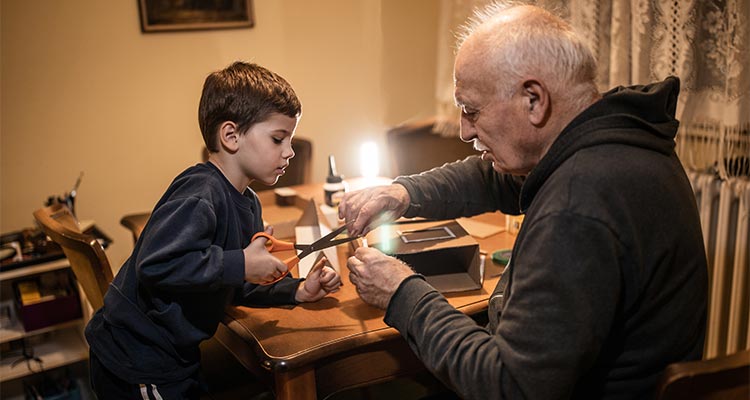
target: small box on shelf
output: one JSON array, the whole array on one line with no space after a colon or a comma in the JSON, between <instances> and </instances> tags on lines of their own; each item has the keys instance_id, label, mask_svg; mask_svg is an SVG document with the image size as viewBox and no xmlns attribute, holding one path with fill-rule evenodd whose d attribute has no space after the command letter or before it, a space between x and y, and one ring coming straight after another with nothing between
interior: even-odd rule
<instances>
[{"instance_id":1,"label":"small box on shelf","mask_svg":"<svg viewBox=\"0 0 750 400\"><path fill-rule=\"evenodd\" d=\"M82 312L79 295L74 276L70 270L57 270L14 282L14 287L17 315L25 331L32 331L76 319L82 318Z\"/></svg>"}]
</instances>

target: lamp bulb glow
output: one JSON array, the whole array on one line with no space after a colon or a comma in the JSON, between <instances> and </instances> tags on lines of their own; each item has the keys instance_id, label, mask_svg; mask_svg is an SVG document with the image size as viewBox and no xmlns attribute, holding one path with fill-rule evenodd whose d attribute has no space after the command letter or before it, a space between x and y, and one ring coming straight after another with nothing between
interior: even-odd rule
<instances>
[{"instance_id":1,"label":"lamp bulb glow","mask_svg":"<svg viewBox=\"0 0 750 400\"><path fill-rule=\"evenodd\" d=\"M362 176L366 178L373 178L378 176L379 172L379 156L378 147L375 142L370 141L362 144L360 148L360 171Z\"/></svg>"}]
</instances>

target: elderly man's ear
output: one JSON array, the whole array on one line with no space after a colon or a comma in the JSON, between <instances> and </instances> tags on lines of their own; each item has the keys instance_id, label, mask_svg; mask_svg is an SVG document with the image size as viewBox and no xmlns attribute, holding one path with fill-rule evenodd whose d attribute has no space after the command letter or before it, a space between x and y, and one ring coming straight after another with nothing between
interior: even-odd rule
<instances>
[{"instance_id":1,"label":"elderly man's ear","mask_svg":"<svg viewBox=\"0 0 750 400\"><path fill-rule=\"evenodd\" d=\"M550 107L550 96L549 92L544 84L536 80L528 80L523 83L524 99L528 108L528 116L530 123L536 126L543 125L549 117Z\"/></svg>"}]
</instances>

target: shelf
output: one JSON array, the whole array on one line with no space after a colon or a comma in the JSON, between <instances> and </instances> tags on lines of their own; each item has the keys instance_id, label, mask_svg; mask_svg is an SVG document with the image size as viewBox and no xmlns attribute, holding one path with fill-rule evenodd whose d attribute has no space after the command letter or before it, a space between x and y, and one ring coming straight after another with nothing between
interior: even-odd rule
<instances>
[{"instance_id":1,"label":"shelf","mask_svg":"<svg viewBox=\"0 0 750 400\"><path fill-rule=\"evenodd\" d=\"M15 340L61 329L80 326L82 323L82 319L74 319L76 320L67 321L63 323L49 326L44 328L28 332L25 331L20 321L16 321L13 325L1 328L0 329L0 343L3 343Z\"/></svg>"},{"instance_id":2,"label":"shelf","mask_svg":"<svg viewBox=\"0 0 750 400\"><path fill-rule=\"evenodd\" d=\"M0 272L0 281L8 280L22 277L69 267L69 263L66 257L58 260L23 267L3 272Z\"/></svg>"},{"instance_id":3,"label":"shelf","mask_svg":"<svg viewBox=\"0 0 750 400\"><path fill-rule=\"evenodd\" d=\"M88 359L88 348L86 344L78 331L71 329L65 330L52 332L51 336L44 342L33 345L34 354L42 360L44 370L48 370ZM39 372L38 368L33 368L33 372L29 370L25 361L18 362L13 368L11 364L22 356L14 354L14 356L0 358L0 382L3 382L27 376ZM32 367L36 367L35 362L31 361Z\"/></svg>"}]
</instances>

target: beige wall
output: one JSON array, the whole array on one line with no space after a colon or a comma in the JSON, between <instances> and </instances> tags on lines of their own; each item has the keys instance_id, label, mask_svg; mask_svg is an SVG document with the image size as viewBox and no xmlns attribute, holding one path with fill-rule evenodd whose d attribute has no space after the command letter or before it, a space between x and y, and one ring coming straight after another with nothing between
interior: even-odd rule
<instances>
[{"instance_id":1,"label":"beige wall","mask_svg":"<svg viewBox=\"0 0 750 400\"><path fill-rule=\"evenodd\" d=\"M150 210L174 176L188 166L200 161L202 142L197 124L197 104L204 76L238 59L257 62L281 74L294 86L303 103L303 116L296 134L314 140L313 178L324 179L326 155L335 154L340 171L349 177L358 175L358 147L365 139L384 144L384 129L403 120L427 116L433 112L438 3L432 0L254 0L256 27L247 29L141 34L136 0L103 1L97 0L0 0L1 19L0 229L3 233L33 225L32 211L41 206L48 196L69 191L80 171L85 173L76 199L79 218L91 219L116 241L108 252L114 268L119 268L133 247L129 234L118 221L126 213Z\"/></svg>"}]
</instances>

